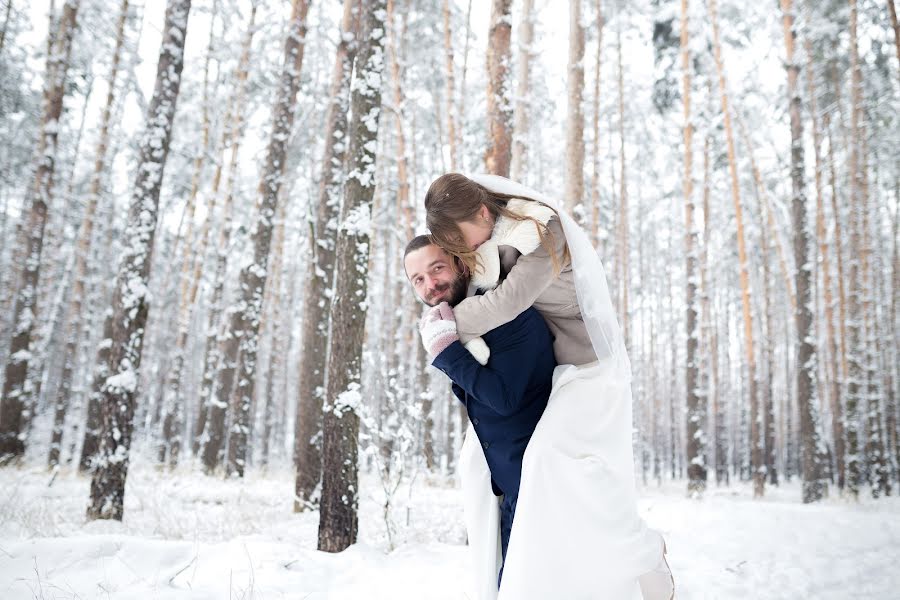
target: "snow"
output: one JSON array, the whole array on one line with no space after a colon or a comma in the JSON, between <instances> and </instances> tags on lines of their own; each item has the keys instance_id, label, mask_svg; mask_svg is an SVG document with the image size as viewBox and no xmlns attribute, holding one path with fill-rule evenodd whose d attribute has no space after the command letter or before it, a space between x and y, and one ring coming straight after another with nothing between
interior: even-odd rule
<instances>
[{"instance_id":1,"label":"snow","mask_svg":"<svg viewBox=\"0 0 900 600\"><path fill-rule=\"evenodd\" d=\"M361 475L360 542L341 554L329 554L316 551L317 512L292 514L293 475L289 467L264 476L251 472L246 479L225 481L186 471L163 475L138 457L129 471L124 523L83 520L90 480L64 470L55 478L41 468L0 470L0 566L0 597L10 600L38 598L264 598L434 600L472 598L465 591L468 556L464 544L460 493L450 478L419 473L411 486L408 478L391 497L390 532L396 549L391 552L383 511L385 487L376 475ZM795 481L754 501L750 484L710 489L702 500L686 499L684 481L641 489L640 514L664 534L680 600L745 598L788 599L894 598L900 582L900 498L872 500L865 496L857 504L837 497L810 506L799 503L800 485Z\"/></svg>"}]
</instances>

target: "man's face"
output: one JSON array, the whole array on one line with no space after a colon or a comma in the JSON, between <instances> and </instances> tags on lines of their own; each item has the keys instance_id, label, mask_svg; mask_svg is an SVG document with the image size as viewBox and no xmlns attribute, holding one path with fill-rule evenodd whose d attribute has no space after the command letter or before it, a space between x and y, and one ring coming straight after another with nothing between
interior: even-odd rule
<instances>
[{"instance_id":1,"label":"man's face","mask_svg":"<svg viewBox=\"0 0 900 600\"><path fill-rule=\"evenodd\" d=\"M461 270L454 270L453 257L436 245L432 244L410 252L404 259L405 270L408 278L420 300L430 306L434 306L445 301L453 307L465 298L469 280L468 276Z\"/></svg>"}]
</instances>

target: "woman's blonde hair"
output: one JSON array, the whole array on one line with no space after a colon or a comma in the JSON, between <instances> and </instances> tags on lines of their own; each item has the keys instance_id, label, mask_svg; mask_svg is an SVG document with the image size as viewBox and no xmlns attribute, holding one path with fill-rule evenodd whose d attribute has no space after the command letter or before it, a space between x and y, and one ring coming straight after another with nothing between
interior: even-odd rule
<instances>
[{"instance_id":1,"label":"woman's blonde hair","mask_svg":"<svg viewBox=\"0 0 900 600\"><path fill-rule=\"evenodd\" d=\"M434 242L450 254L456 257L474 273L480 268L477 252L470 250L466 244L458 222L476 221L483 204L487 208L496 223L497 217L502 216L518 221L533 221L539 235L541 245L548 251L556 274L558 274L568 261L569 257L568 245L564 246L563 257L558 256L555 247L555 236L548 228L533 217L521 215L508 209L507 204L510 199L517 198L535 202L539 201L530 198L493 192L459 173L448 173L437 178L431 185L425 196L426 223Z\"/></svg>"}]
</instances>

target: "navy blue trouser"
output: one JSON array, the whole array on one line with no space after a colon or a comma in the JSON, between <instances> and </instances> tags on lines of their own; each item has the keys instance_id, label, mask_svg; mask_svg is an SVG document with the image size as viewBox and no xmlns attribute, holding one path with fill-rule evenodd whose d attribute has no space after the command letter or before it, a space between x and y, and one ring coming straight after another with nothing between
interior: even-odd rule
<instances>
[{"instance_id":1,"label":"navy blue trouser","mask_svg":"<svg viewBox=\"0 0 900 600\"><path fill-rule=\"evenodd\" d=\"M517 501L517 497L505 495L500 499L500 524L501 546L502 557L503 561L498 578L498 589L502 578L503 568L507 551Z\"/></svg>"}]
</instances>

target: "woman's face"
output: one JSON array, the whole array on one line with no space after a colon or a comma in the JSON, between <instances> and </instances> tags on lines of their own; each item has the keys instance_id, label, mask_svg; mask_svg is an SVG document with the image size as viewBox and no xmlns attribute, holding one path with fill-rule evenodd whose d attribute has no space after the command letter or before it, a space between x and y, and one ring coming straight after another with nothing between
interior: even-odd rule
<instances>
[{"instance_id":1,"label":"woman's face","mask_svg":"<svg viewBox=\"0 0 900 600\"><path fill-rule=\"evenodd\" d=\"M481 209L474 219L470 221L457 222L463 236L464 242L469 249L474 251L491 237L493 226L493 221L486 206L482 205Z\"/></svg>"}]
</instances>

